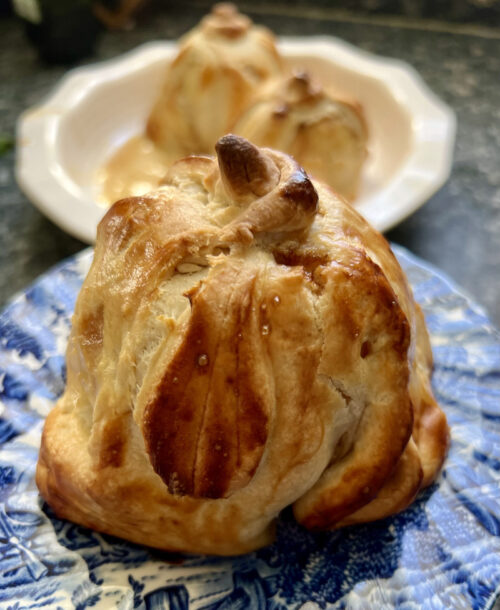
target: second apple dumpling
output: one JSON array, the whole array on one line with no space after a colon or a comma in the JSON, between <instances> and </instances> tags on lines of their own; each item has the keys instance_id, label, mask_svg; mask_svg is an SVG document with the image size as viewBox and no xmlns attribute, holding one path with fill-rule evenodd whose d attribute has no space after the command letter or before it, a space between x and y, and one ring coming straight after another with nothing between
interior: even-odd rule
<instances>
[{"instance_id":1,"label":"second apple dumpling","mask_svg":"<svg viewBox=\"0 0 500 610\"><path fill-rule=\"evenodd\" d=\"M346 199L353 200L357 194L362 168L367 155L367 131L361 108L358 104L337 100L304 72L299 72L287 78L276 80L262 89L255 104L244 113L234 128L234 132L262 146L278 149L290 154L315 178L326 183Z\"/></svg>"}]
</instances>

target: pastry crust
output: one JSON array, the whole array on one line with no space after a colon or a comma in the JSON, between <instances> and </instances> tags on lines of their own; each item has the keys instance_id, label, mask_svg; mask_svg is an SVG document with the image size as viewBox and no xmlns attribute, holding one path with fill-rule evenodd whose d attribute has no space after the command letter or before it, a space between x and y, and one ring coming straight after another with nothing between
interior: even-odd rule
<instances>
[{"instance_id":1,"label":"pastry crust","mask_svg":"<svg viewBox=\"0 0 500 610\"><path fill-rule=\"evenodd\" d=\"M240 137L229 135L217 142L217 159L190 156L171 167L159 191L117 202L99 224L94 260L77 301L67 353L67 386L63 395L49 415L44 428L36 479L41 493L59 516L129 540L169 550L223 554L244 553L273 541L274 519L285 506L293 504L296 518L308 528L331 528L384 517L409 505L422 485L432 482L443 461L448 441L446 421L430 390L430 348L423 319L402 272L385 239L327 187L311 180L291 157L269 149L259 149Z\"/></svg>"},{"instance_id":2,"label":"pastry crust","mask_svg":"<svg viewBox=\"0 0 500 610\"><path fill-rule=\"evenodd\" d=\"M215 143L222 136L232 130L235 122L252 102L256 90L270 78L280 75L283 70L282 60L276 48L274 37L268 29L253 24L249 18L239 13L234 5L227 3L214 5L211 13L179 41L179 52L167 71L162 92L150 115L147 125L147 133L151 140L170 155L173 161L187 154L212 154Z\"/></svg>"}]
</instances>

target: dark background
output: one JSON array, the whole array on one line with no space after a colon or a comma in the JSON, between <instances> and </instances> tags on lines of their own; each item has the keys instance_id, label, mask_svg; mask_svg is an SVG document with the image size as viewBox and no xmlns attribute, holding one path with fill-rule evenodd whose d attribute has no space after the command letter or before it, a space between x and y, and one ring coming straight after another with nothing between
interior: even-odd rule
<instances>
[{"instance_id":1,"label":"dark background","mask_svg":"<svg viewBox=\"0 0 500 610\"><path fill-rule=\"evenodd\" d=\"M456 111L458 126L453 172L447 184L413 215L387 234L388 238L438 266L485 308L496 325L500 326L500 3L495 0L460 0L415 2L411 0L346 0L342 2L312 2L270 3L257 1L239 3L239 8L258 22L269 26L279 35L330 35L340 37L370 52L398 58L413 65L434 92ZM15 153L15 126L18 115L27 108L39 103L68 69L68 65L48 64L40 59L36 49L28 39L22 22L14 16L5 0L0 5L3 14L0 18L0 307L41 273L86 246L62 232L35 209L17 187L14 175ZM113 57L147 41L164 38L176 38L195 25L211 3L148 2L136 13L133 27L112 31L103 29L99 34L92 53L70 65L80 65Z\"/></svg>"}]
</instances>

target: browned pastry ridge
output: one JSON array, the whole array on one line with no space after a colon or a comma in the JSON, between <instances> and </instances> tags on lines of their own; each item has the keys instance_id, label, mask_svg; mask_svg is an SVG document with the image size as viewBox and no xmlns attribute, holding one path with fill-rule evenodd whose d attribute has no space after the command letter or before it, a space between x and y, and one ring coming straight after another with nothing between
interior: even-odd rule
<instances>
[{"instance_id":1,"label":"browned pastry ridge","mask_svg":"<svg viewBox=\"0 0 500 610\"><path fill-rule=\"evenodd\" d=\"M229 135L217 142L217 158L187 157L171 167L161 189L144 196L119 200L100 222L93 263L78 298L67 353L67 387L45 423L36 477L40 492L60 517L137 542L169 550L225 554L244 553L273 541L275 517L290 503L299 522L309 528L334 528L384 517L407 507L422 486L431 483L441 467L448 443L448 427L430 389L431 353L424 321L403 274L385 239L326 186L311 180L290 156L268 149L258 149L243 138Z\"/></svg>"}]
</instances>

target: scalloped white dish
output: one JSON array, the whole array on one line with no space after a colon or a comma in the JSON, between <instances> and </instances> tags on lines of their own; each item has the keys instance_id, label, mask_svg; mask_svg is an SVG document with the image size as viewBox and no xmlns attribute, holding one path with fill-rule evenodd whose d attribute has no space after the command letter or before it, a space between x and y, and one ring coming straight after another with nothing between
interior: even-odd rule
<instances>
[{"instance_id":1,"label":"scalloped white dish","mask_svg":"<svg viewBox=\"0 0 500 610\"><path fill-rule=\"evenodd\" d=\"M18 121L17 164L17 180L23 191L44 214L65 231L88 243L94 242L97 225L107 207L96 202L100 200L99 184L96 178L98 171L117 149L131 137L142 133L149 113L162 85L166 67L177 51L173 42L152 42L115 59L71 71L44 103L23 113ZM340 95L357 100L363 107L370 135L369 156L365 166L360 191L354 206L381 232L396 225L422 205L447 179L451 169L455 132L454 112L431 92L413 68L399 61L375 56L332 37L280 38L279 49L289 64L306 69L320 78L323 83L334 87Z\"/></svg>"}]
</instances>

